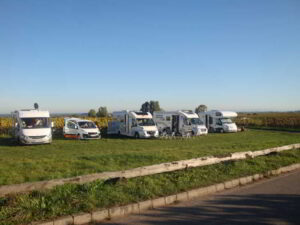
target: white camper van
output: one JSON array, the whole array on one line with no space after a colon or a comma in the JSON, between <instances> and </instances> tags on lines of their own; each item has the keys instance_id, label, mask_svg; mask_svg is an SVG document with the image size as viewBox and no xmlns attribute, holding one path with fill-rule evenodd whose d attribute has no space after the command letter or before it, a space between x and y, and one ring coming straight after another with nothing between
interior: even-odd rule
<instances>
[{"instance_id":1,"label":"white camper van","mask_svg":"<svg viewBox=\"0 0 300 225\"><path fill-rule=\"evenodd\" d=\"M84 139L98 139L101 137L99 128L96 125L93 121L81 119L79 118L64 118L64 121L63 134L65 138Z\"/></svg>"},{"instance_id":2,"label":"white camper van","mask_svg":"<svg viewBox=\"0 0 300 225\"><path fill-rule=\"evenodd\" d=\"M43 144L52 142L52 130L53 124L50 119L50 115L48 111L30 110L20 110L12 113L13 125L13 135L20 143L25 144Z\"/></svg>"},{"instance_id":3,"label":"white camper van","mask_svg":"<svg viewBox=\"0 0 300 225\"><path fill-rule=\"evenodd\" d=\"M180 110L178 111L166 112L162 111L154 112L153 114L153 118L159 130L162 135L172 134L179 135L204 135L208 133L207 129L204 124L200 119L197 114L187 110Z\"/></svg>"},{"instance_id":4,"label":"white camper van","mask_svg":"<svg viewBox=\"0 0 300 225\"><path fill-rule=\"evenodd\" d=\"M138 138L145 138L158 137L159 133L157 128L152 118L152 117L151 113L136 112L134 111L125 110L125 111L114 112L112 113L113 119L116 121L112 121L108 123L108 128L107 133L110 134L116 134L128 136Z\"/></svg>"},{"instance_id":5,"label":"white camper van","mask_svg":"<svg viewBox=\"0 0 300 225\"><path fill-rule=\"evenodd\" d=\"M199 113L199 118L200 118L204 121L207 128L208 128L209 132L222 132L220 133L227 132L237 132L237 128L236 124L230 119L237 117L237 113L235 112L228 111L210 110L212 111L203 112Z\"/></svg>"}]
</instances>

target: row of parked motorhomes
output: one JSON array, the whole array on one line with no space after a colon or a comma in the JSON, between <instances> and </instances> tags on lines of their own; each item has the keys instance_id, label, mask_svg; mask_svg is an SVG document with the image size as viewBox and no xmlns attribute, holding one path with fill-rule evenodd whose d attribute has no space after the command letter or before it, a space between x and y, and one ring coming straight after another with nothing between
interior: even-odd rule
<instances>
[{"instance_id":1,"label":"row of parked motorhomes","mask_svg":"<svg viewBox=\"0 0 300 225\"><path fill-rule=\"evenodd\" d=\"M213 110L197 114L189 110L167 111L157 111L152 114L148 112L141 112L125 110L112 113L112 121L108 122L107 134L114 135L121 135L138 138L147 138L163 136L194 136L205 135L209 132L237 132L237 125L230 119L237 117L237 113L233 112ZM12 113L13 123L13 135L21 144L43 144L52 142L52 128L55 126L51 120L49 111L42 111L36 110L20 110ZM101 137L100 130L93 121L77 118L64 118L63 134L65 138L86 139L98 139Z\"/></svg>"}]
</instances>

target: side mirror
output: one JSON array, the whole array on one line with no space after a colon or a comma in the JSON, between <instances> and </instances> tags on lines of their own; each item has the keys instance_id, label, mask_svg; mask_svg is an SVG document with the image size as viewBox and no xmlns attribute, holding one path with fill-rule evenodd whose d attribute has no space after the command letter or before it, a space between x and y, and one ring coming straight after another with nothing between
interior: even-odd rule
<instances>
[{"instance_id":1,"label":"side mirror","mask_svg":"<svg viewBox=\"0 0 300 225\"><path fill-rule=\"evenodd\" d=\"M18 123L15 123L15 127L18 127Z\"/></svg>"},{"instance_id":2,"label":"side mirror","mask_svg":"<svg viewBox=\"0 0 300 225\"><path fill-rule=\"evenodd\" d=\"M78 129L78 127L79 126L75 125L75 129Z\"/></svg>"}]
</instances>

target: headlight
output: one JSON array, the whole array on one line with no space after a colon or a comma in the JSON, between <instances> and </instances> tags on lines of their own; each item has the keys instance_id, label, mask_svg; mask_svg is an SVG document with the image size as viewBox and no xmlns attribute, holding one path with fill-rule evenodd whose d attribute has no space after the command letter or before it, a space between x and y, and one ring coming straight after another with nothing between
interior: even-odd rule
<instances>
[{"instance_id":1,"label":"headlight","mask_svg":"<svg viewBox=\"0 0 300 225\"><path fill-rule=\"evenodd\" d=\"M20 138L25 140L29 139L29 137L22 134Z\"/></svg>"}]
</instances>

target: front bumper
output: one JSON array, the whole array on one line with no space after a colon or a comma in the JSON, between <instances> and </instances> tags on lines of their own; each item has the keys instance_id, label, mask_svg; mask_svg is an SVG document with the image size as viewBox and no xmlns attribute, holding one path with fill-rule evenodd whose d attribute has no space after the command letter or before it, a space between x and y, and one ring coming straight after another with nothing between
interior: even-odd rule
<instances>
[{"instance_id":1,"label":"front bumper","mask_svg":"<svg viewBox=\"0 0 300 225\"><path fill-rule=\"evenodd\" d=\"M204 128L200 128L202 129L198 129L195 133L196 136L205 135L209 134L208 133L208 129Z\"/></svg>"},{"instance_id":2,"label":"front bumper","mask_svg":"<svg viewBox=\"0 0 300 225\"><path fill-rule=\"evenodd\" d=\"M42 144L50 144L52 141L52 137L48 138L47 137L39 139L27 138L20 138L20 142L25 145L29 145Z\"/></svg>"},{"instance_id":3,"label":"front bumper","mask_svg":"<svg viewBox=\"0 0 300 225\"><path fill-rule=\"evenodd\" d=\"M99 134L83 134L82 137L82 139L86 139L84 140L91 139L100 139L101 137L101 135Z\"/></svg>"},{"instance_id":4,"label":"front bumper","mask_svg":"<svg viewBox=\"0 0 300 225\"><path fill-rule=\"evenodd\" d=\"M157 131L144 131L146 132L142 132L140 135L141 138L158 138L159 136L159 132Z\"/></svg>"},{"instance_id":5,"label":"front bumper","mask_svg":"<svg viewBox=\"0 0 300 225\"><path fill-rule=\"evenodd\" d=\"M237 129L227 129L225 130L224 131L224 132L229 133L236 133L237 131Z\"/></svg>"}]
</instances>

